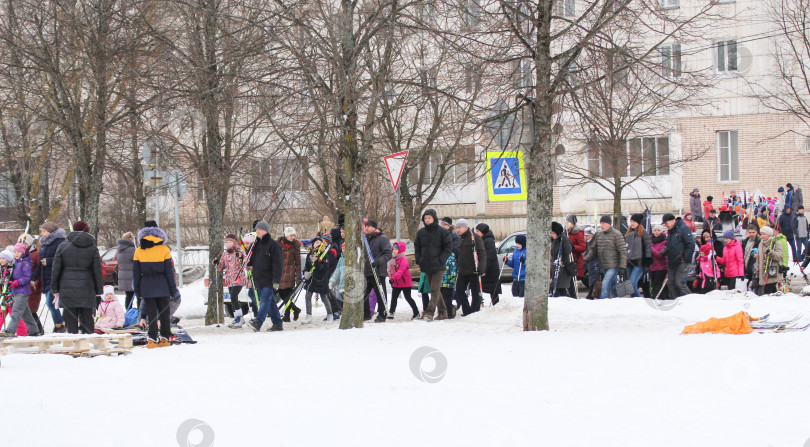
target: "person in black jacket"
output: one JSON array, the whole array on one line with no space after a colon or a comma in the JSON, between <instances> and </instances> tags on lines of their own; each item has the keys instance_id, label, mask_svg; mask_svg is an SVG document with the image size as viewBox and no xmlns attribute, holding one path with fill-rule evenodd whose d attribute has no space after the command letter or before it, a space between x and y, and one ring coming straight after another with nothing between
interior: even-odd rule
<instances>
[{"instance_id":1,"label":"person in black jacket","mask_svg":"<svg viewBox=\"0 0 810 447\"><path fill-rule=\"evenodd\" d=\"M164 243L167 239L166 233L158 227L155 221L146 221L137 236L140 246L135 251L133 258L133 280L134 292L142 301L142 315L145 313L148 329L147 348L167 347L171 345L171 312L169 305L171 298L179 295L175 280L175 271L170 249ZM160 335L158 339L158 330Z\"/></svg>"},{"instance_id":2,"label":"person in black jacket","mask_svg":"<svg viewBox=\"0 0 810 447\"><path fill-rule=\"evenodd\" d=\"M367 260L364 267L364 274L366 282L366 287L364 293L364 320L371 320L371 310L369 304L369 296L372 289L374 290L377 297L378 314L374 322L380 323L385 322L387 313L386 307L387 295L386 283L385 279L388 275L387 268L387 263L392 257L392 248L389 240L378 227L377 221L368 218L364 224L364 232L370 248L373 259L373 264L368 255L368 247L365 251ZM375 279L372 268L377 272L377 278ZM379 280L380 288L377 287L377 280Z\"/></svg>"},{"instance_id":3,"label":"person in black jacket","mask_svg":"<svg viewBox=\"0 0 810 447\"><path fill-rule=\"evenodd\" d=\"M440 225L450 233L452 244L452 249L453 253L457 253L458 244L460 236L454 232L453 221L450 217L445 217L440 221Z\"/></svg>"},{"instance_id":4,"label":"person in black jacket","mask_svg":"<svg viewBox=\"0 0 810 447\"><path fill-rule=\"evenodd\" d=\"M247 265L251 268L254 286L260 302L257 317L248 321L254 331L259 331L269 313L272 325L267 331L283 331L282 319L274 298L274 290L280 287L283 269L283 258L281 246L270 237L268 222L261 220L256 225L256 239Z\"/></svg>"},{"instance_id":5,"label":"person in black jacket","mask_svg":"<svg viewBox=\"0 0 810 447\"><path fill-rule=\"evenodd\" d=\"M476 227L475 231L478 236L482 238L486 253L486 270L483 274L481 279L483 288L482 293L486 293L490 294L491 302L493 306L498 303L499 299L498 295L501 293L501 288L499 278L500 269L497 257L494 234L486 223L479 223Z\"/></svg>"},{"instance_id":6,"label":"person in black jacket","mask_svg":"<svg viewBox=\"0 0 810 447\"><path fill-rule=\"evenodd\" d=\"M40 263L42 267L41 273L42 287L42 293L45 294L45 301L54 322L54 333L65 333L66 329L62 315L58 308L54 304L54 298L51 292L51 287L52 269L54 257L59 246L66 238L66 234L64 230L58 227L57 223L47 222L40 225Z\"/></svg>"},{"instance_id":7,"label":"person in black jacket","mask_svg":"<svg viewBox=\"0 0 810 447\"><path fill-rule=\"evenodd\" d=\"M74 230L68 236L66 241L59 245L55 254L51 274L50 289L53 295L59 302L59 306L64 309L63 313L68 333L77 334L80 328L83 334L90 334L94 333L93 311L97 305L96 297L101 295L103 290L103 279L100 258L95 238L89 234L89 227L85 222L77 221L74 225Z\"/></svg>"},{"instance_id":8,"label":"person in black jacket","mask_svg":"<svg viewBox=\"0 0 810 447\"><path fill-rule=\"evenodd\" d=\"M458 273L456 287L457 301L461 303L463 317L480 309L481 301L480 274L486 271L487 260L486 253L482 239L470 230L465 219L458 219L456 223L460 236L457 258ZM472 292L472 303L467 302L466 291L469 286Z\"/></svg>"},{"instance_id":9,"label":"person in black jacket","mask_svg":"<svg viewBox=\"0 0 810 447\"><path fill-rule=\"evenodd\" d=\"M445 269L446 263L452 252L452 241L449 231L439 225L436 212L432 209L427 209L422 216L423 228L419 229L414 240L415 260L420 267L421 272L425 273L425 279L430 288L431 298L421 317L424 320L433 320L435 310L438 305L438 314L437 319L442 320L448 318L448 310L441 291L441 284Z\"/></svg>"},{"instance_id":10,"label":"person in black jacket","mask_svg":"<svg viewBox=\"0 0 810 447\"><path fill-rule=\"evenodd\" d=\"M679 297L690 293L686 284L686 280L689 268L695 248L694 238L690 230L681 218L676 218L672 213L668 213L663 216L662 223L668 228L667 243L668 289L671 299L675 299Z\"/></svg>"}]
</instances>

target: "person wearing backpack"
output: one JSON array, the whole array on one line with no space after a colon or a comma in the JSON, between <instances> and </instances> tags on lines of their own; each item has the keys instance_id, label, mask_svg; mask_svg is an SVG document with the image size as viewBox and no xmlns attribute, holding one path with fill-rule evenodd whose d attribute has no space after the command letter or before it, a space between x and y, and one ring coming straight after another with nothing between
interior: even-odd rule
<instances>
[{"instance_id":1,"label":"person wearing backpack","mask_svg":"<svg viewBox=\"0 0 810 447\"><path fill-rule=\"evenodd\" d=\"M551 229L552 242L550 251L551 257L551 263L550 294L553 296L569 296L569 288L571 280L576 276L577 270L577 265L574 259L572 246L570 240L563 233L563 226L557 222L552 222ZM559 260L559 271L556 264Z\"/></svg>"}]
</instances>

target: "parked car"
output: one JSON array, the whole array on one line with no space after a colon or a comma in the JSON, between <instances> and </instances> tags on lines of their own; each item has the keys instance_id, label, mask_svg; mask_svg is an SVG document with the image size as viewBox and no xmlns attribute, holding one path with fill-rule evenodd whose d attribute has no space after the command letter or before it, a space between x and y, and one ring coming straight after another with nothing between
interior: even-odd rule
<instances>
[{"instance_id":1,"label":"parked car","mask_svg":"<svg viewBox=\"0 0 810 447\"><path fill-rule=\"evenodd\" d=\"M103 278L104 284L112 284L116 286L118 282L117 277L117 247L115 248L111 248L105 251L101 256L101 261Z\"/></svg>"}]
</instances>

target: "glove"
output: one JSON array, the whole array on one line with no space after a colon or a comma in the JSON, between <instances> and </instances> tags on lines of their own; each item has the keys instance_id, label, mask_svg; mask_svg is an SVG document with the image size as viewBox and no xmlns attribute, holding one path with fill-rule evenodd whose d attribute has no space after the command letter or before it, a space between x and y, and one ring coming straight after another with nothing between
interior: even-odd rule
<instances>
[{"instance_id":1,"label":"glove","mask_svg":"<svg viewBox=\"0 0 810 447\"><path fill-rule=\"evenodd\" d=\"M9 286L11 288L15 288L19 287L19 281L15 280L11 282L10 281Z\"/></svg>"},{"instance_id":2,"label":"glove","mask_svg":"<svg viewBox=\"0 0 810 447\"><path fill-rule=\"evenodd\" d=\"M389 283L392 287L393 285L393 280L391 279L389 279Z\"/></svg>"},{"instance_id":3,"label":"glove","mask_svg":"<svg viewBox=\"0 0 810 447\"><path fill-rule=\"evenodd\" d=\"M519 258L519 262L521 263L525 263L525 256L526 255L522 256Z\"/></svg>"},{"instance_id":4,"label":"glove","mask_svg":"<svg viewBox=\"0 0 810 447\"><path fill-rule=\"evenodd\" d=\"M42 258L41 263L43 266L47 265L47 260L45 259L43 259Z\"/></svg>"},{"instance_id":5,"label":"glove","mask_svg":"<svg viewBox=\"0 0 810 447\"><path fill-rule=\"evenodd\" d=\"M618 271L618 276L626 277L626 269L624 268L619 268Z\"/></svg>"},{"instance_id":6,"label":"glove","mask_svg":"<svg viewBox=\"0 0 810 447\"><path fill-rule=\"evenodd\" d=\"M505 255L503 259L504 262L508 262L508 255Z\"/></svg>"},{"instance_id":7,"label":"glove","mask_svg":"<svg viewBox=\"0 0 810 447\"><path fill-rule=\"evenodd\" d=\"M280 286L280 284L278 283L274 283L273 285L273 289L275 290L279 290Z\"/></svg>"},{"instance_id":8,"label":"glove","mask_svg":"<svg viewBox=\"0 0 810 447\"><path fill-rule=\"evenodd\" d=\"M241 251L237 252L237 257L239 260L243 260L245 256L246 255L242 252Z\"/></svg>"},{"instance_id":9,"label":"glove","mask_svg":"<svg viewBox=\"0 0 810 447\"><path fill-rule=\"evenodd\" d=\"M216 258L212 261L213 266L214 265L215 266L219 264L219 262L220 258L218 257Z\"/></svg>"},{"instance_id":10,"label":"glove","mask_svg":"<svg viewBox=\"0 0 810 447\"><path fill-rule=\"evenodd\" d=\"M173 300L177 300L181 298L181 294L180 294L179 290L180 289L176 290L174 295L173 296Z\"/></svg>"},{"instance_id":11,"label":"glove","mask_svg":"<svg viewBox=\"0 0 810 447\"><path fill-rule=\"evenodd\" d=\"M309 280L311 278L312 274L308 271L304 273L304 278L305 280Z\"/></svg>"}]
</instances>

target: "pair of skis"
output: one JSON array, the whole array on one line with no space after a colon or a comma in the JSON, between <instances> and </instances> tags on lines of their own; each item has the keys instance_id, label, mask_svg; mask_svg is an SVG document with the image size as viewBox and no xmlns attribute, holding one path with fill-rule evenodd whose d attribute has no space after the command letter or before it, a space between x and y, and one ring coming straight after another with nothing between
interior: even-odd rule
<instances>
[{"instance_id":1,"label":"pair of skis","mask_svg":"<svg viewBox=\"0 0 810 447\"><path fill-rule=\"evenodd\" d=\"M751 326L755 331L764 333L767 332L791 332L804 331L810 328L810 323L803 325L798 324L799 320L803 317L803 314L798 315L792 319L781 321L770 321L770 314L768 314L750 323Z\"/></svg>"}]
</instances>

